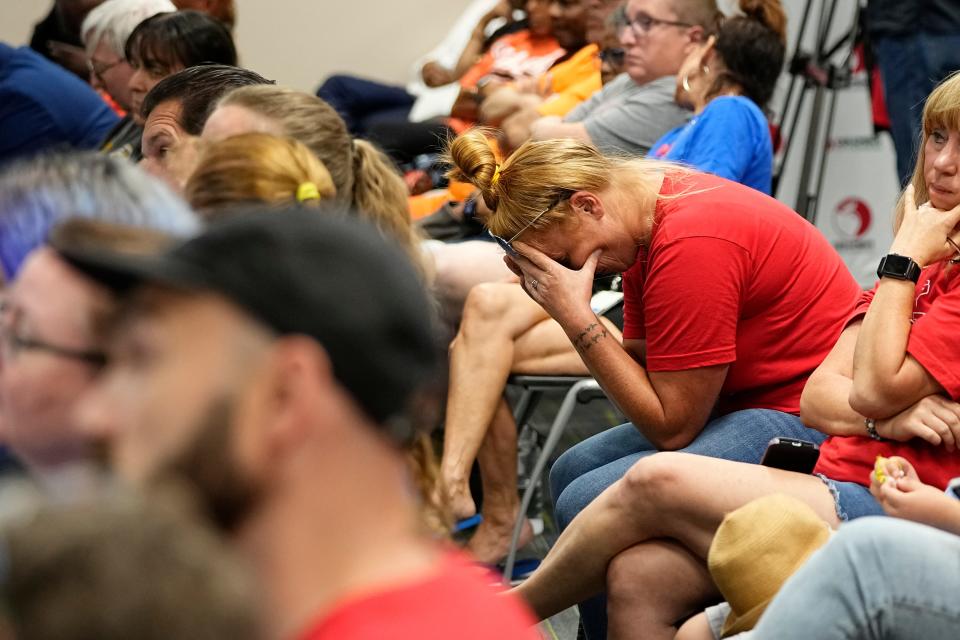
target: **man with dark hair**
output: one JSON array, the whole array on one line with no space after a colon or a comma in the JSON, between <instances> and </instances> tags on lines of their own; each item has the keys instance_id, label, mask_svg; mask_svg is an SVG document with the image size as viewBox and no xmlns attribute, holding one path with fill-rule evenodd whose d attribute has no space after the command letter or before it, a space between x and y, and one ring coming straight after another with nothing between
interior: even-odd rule
<instances>
[{"instance_id":1,"label":"man with dark hair","mask_svg":"<svg viewBox=\"0 0 960 640\"><path fill-rule=\"evenodd\" d=\"M160 81L144 98L141 115L145 123L142 141L142 165L148 172L161 178L180 193L195 164L196 156L196 145L205 123L219 99L233 89L240 87L273 83L255 72L242 68L224 65L201 65L182 70Z\"/></svg>"},{"instance_id":2,"label":"man with dark hair","mask_svg":"<svg viewBox=\"0 0 960 640\"><path fill-rule=\"evenodd\" d=\"M404 450L412 435L409 405L432 375L439 356L428 298L410 261L372 228L350 219L347 210L320 216L314 210L269 210L241 213L209 227L206 232L157 256L142 257L61 246L61 254L94 279L131 295L114 337L111 360L97 387L84 397L78 416L89 434L106 442L115 469L129 480L150 484L171 474L192 483L214 521L231 534L253 564L265 592L268 637L309 640L377 638L536 638L529 616L514 598L492 594L482 573L457 554L442 549L424 535Z\"/></svg>"}]
</instances>

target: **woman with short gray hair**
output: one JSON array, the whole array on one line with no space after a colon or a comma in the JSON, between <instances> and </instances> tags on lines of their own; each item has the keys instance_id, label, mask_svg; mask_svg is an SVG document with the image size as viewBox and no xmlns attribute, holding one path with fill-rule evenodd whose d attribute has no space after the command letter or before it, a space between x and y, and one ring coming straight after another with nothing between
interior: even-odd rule
<instances>
[{"instance_id":1,"label":"woman with short gray hair","mask_svg":"<svg viewBox=\"0 0 960 640\"><path fill-rule=\"evenodd\" d=\"M173 234L189 234L198 228L197 219L187 206L164 185L125 160L89 152L76 152L38 156L30 160L8 165L0 175L0 280L9 281L16 275L26 255L45 242L49 230L57 223L69 217L77 217L148 228Z\"/></svg>"}]
</instances>

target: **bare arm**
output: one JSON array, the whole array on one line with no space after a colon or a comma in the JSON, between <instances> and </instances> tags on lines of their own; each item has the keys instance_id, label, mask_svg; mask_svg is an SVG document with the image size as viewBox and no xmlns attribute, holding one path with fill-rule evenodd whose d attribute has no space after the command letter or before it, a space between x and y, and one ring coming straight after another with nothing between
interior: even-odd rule
<instances>
[{"instance_id":1,"label":"bare arm","mask_svg":"<svg viewBox=\"0 0 960 640\"><path fill-rule=\"evenodd\" d=\"M715 404L728 370L728 365L709 366L680 371L660 372L647 372L642 363L642 354L628 350L606 331L595 316L585 314L578 321L572 318L560 323L590 371L610 398L646 438L660 450L673 450L683 448L692 442L704 427Z\"/></svg>"},{"instance_id":2,"label":"bare arm","mask_svg":"<svg viewBox=\"0 0 960 640\"><path fill-rule=\"evenodd\" d=\"M627 348L607 332L589 306L590 291L599 252L595 252L581 269L576 271L566 269L526 244L517 242L514 246L524 254L511 259L511 264L529 295L546 309L562 327L588 368L610 397L633 423L657 448L666 450L682 448L691 442L702 430L716 402L728 369L727 364L679 371L648 373L642 364L643 354L636 341L627 341Z\"/></svg>"},{"instance_id":3,"label":"bare arm","mask_svg":"<svg viewBox=\"0 0 960 640\"><path fill-rule=\"evenodd\" d=\"M846 436L866 436L865 416L852 407L849 400L854 384L853 365L854 353L861 331L861 321L855 321L845 328L838 341L825 360L810 377L801 396L801 418L805 424L829 435ZM931 393L916 400L901 411L874 417L876 430L881 437L900 441L921 438L936 446L942 443L952 449L960 432L960 405L936 393Z\"/></svg>"},{"instance_id":4,"label":"bare arm","mask_svg":"<svg viewBox=\"0 0 960 640\"><path fill-rule=\"evenodd\" d=\"M854 384L850 394L850 404L856 410L871 418L883 417L902 410L925 396L945 390L907 351L915 293L913 282L881 277L876 294L864 319L854 356L853 374ZM916 208L912 185L905 193L907 204L902 222L889 252L910 257L923 267L945 260L954 252L946 240L948 234L957 235L954 230L960 218L960 207L945 213L926 205Z\"/></svg>"},{"instance_id":5,"label":"bare arm","mask_svg":"<svg viewBox=\"0 0 960 640\"><path fill-rule=\"evenodd\" d=\"M536 140L544 140L560 138L569 138L588 143L592 142L584 124L582 123L564 123L560 117L556 116L542 117L532 123L530 129L531 139Z\"/></svg>"}]
</instances>

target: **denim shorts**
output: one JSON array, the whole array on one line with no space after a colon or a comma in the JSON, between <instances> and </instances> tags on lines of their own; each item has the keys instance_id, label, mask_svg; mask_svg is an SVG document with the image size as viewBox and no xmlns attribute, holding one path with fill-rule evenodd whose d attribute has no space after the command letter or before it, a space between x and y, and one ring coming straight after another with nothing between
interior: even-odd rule
<instances>
[{"instance_id":1,"label":"denim shorts","mask_svg":"<svg viewBox=\"0 0 960 640\"><path fill-rule=\"evenodd\" d=\"M814 474L824 482L834 499L836 511L839 519L843 522L866 516L881 516L885 514L879 502L871 495L869 488L857 483L851 482L835 481L821 474Z\"/></svg>"}]
</instances>

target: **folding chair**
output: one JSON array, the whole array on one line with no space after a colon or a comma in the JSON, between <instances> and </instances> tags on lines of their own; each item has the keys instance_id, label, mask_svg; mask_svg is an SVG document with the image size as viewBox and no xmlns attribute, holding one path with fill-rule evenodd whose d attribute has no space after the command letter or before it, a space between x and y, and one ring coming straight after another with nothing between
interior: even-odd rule
<instances>
[{"instance_id":1,"label":"folding chair","mask_svg":"<svg viewBox=\"0 0 960 640\"><path fill-rule=\"evenodd\" d=\"M511 578L516 560L517 547L529 507L536 491L542 480L546 466L558 443L569 423L577 402L582 404L594 399L606 397L599 385L592 377L572 376L541 376L513 375L508 380L508 385L520 387L522 391L514 409L514 416L519 429L526 425L545 393L564 393L564 397L547 433L539 454L531 472L521 502L519 515L515 524L507 557L505 562L503 576L508 582Z\"/></svg>"}]
</instances>

